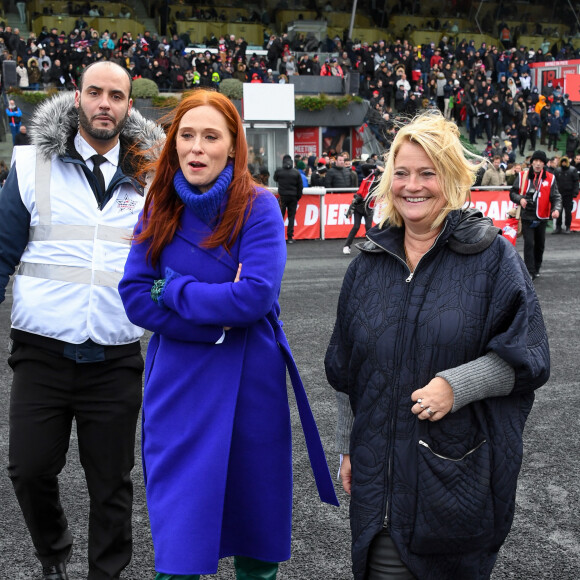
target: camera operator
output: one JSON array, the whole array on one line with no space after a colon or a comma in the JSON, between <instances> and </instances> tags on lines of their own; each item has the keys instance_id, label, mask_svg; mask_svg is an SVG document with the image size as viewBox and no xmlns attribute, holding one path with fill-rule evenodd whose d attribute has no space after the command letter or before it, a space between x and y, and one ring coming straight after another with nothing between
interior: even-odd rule
<instances>
[{"instance_id":1,"label":"camera operator","mask_svg":"<svg viewBox=\"0 0 580 580\"><path fill-rule=\"evenodd\" d=\"M347 238L343 251L344 254L350 254L353 241L359 230L363 219L365 223L365 230L368 231L372 226L372 222L374 209L374 205L370 200L370 195L378 183L380 175L384 170L384 168L375 164L371 159L361 166L363 178L358 190L354 195L351 203L345 215L349 218L354 215L354 224Z\"/></svg>"},{"instance_id":2,"label":"camera operator","mask_svg":"<svg viewBox=\"0 0 580 580\"><path fill-rule=\"evenodd\" d=\"M562 202L554 174L546 171L547 157L543 151L539 150L534 152L531 158L531 169L526 169L517 176L510 191L510 200L517 205L521 205L522 234L524 239L524 262L533 281L540 275L545 243L545 236L547 223L550 218L555 219L559 217L562 207Z\"/></svg>"}]
</instances>

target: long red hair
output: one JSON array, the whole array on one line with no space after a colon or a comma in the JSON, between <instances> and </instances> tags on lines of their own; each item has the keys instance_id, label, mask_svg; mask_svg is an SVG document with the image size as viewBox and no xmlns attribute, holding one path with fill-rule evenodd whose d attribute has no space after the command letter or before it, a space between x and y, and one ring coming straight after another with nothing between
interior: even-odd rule
<instances>
[{"instance_id":1,"label":"long red hair","mask_svg":"<svg viewBox=\"0 0 580 580\"><path fill-rule=\"evenodd\" d=\"M146 254L154 266L156 265L164 248L171 242L179 226L184 204L174 190L173 179L180 166L176 148L176 138L181 121L184 115L193 108L206 105L214 108L224 115L235 148L234 169L226 206L216 227L204 242L204 247L213 248L222 246L229 252L235 242L248 215L256 190L255 183L247 167L248 160L247 145L241 118L231 100L220 93L211 90L197 89L183 98L169 116L173 119L167 130L166 141L157 159L144 165L143 172L154 176L146 198L142 218L143 228L140 234L133 239L138 243L150 240L150 246Z\"/></svg>"}]
</instances>

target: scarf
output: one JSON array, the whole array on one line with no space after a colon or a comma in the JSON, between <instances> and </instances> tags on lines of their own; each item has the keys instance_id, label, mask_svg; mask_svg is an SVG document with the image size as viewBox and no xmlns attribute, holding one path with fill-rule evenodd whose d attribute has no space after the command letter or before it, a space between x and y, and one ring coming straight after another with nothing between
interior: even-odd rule
<instances>
[{"instance_id":1,"label":"scarf","mask_svg":"<svg viewBox=\"0 0 580 580\"><path fill-rule=\"evenodd\" d=\"M229 162L220 174L212 187L206 192L202 192L195 186L190 184L186 179L181 169L178 169L174 177L173 183L177 194L187 207L193 211L198 218L202 220L205 224L210 225L218 216L226 194L231 182L233 174L233 163Z\"/></svg>"}]
</instances>

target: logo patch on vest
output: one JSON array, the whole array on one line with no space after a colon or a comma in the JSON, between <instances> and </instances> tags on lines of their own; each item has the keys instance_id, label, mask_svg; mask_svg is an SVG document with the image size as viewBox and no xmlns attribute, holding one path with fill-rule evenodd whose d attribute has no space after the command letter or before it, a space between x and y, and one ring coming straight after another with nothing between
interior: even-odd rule
<instances>
[{"instance_id":1,"label":"logo patch on vest","mask_svg":"<svg viewBox=\"0 0 580 580\"><path fill-rule=\"evenodd\" d=\"M128 211L132 214L134 209L137 204L137 200L131 200L127 193L123 199L117 199L117 203L119 212Z\"/></svg>"}]
</instances>

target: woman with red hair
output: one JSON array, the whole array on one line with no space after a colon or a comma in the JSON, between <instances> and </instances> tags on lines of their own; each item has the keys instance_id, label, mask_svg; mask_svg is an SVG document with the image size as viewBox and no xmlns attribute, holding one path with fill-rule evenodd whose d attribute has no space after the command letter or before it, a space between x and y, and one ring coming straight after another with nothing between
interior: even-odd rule
<instances>
[{"instance_id":1,"label":"woman with red hair","mask_svg":"<svg viewBox=\"0 0 580 580\"><path fill-rule=\"evenodd\" d=\"M119 289L130 320L153 332L148 348L143 406L143 465L158 580L178 578L198 579L200 574L216 574L220 557L234 556L237 579L275 579L279 562L290 558L292 494L291 430L286 387L286 365L293 379L302 419L311 422L304 429L322 499L336 504L336 497L316 427L278 318L278 299L286 258L284 229L278 203L271 193L255 184L247 168L247 146L240 116L228 98L214 91L198 90L179 102L158 159L145 168L153 177Z\"/></svg>"}]
</instances>

